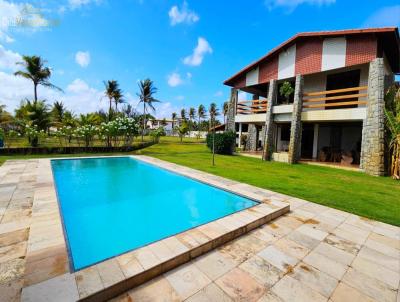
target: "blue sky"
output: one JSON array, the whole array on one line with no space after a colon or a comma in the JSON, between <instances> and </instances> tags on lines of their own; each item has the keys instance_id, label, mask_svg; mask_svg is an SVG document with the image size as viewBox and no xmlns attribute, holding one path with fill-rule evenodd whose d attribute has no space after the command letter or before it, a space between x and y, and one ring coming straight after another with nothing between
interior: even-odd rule
<instances>
[{"instance_id":1,"label":"blue sky","mask_svg":"<svg viewBox=\"0 0 400 302\"><path fill-rule=\"evenodd\" d=\"M101 100L104 80L117 79L131 104L136 105L137 80L149 77L154 81L159 90L157 97L161 100L156 115L169 117L172 111L179 111L181 107L197 106L201 103L207 105L213 101L221 105L229 96L229 88L222 84L223 80L293 35L299 32L382 26L400 26L400 6L398 1L291 0L208 1L202 0L175 1L149 0L118 0L14 1L0 0L0 103L7 105L8 110L13 110L20 100L32 95L31 86L22 79L16 79L12 74L21 55L39 55L45 58L53 70L52 82L65 90L64 94L44 89L39 90L39 95L50 103L57 99L61 100L76 113L99 109L106 106L106 100ZM44 25L24 28L12 25L12 21L20 15L24 18L34 19L30 25Z\"/></svg>"}]
</instances>

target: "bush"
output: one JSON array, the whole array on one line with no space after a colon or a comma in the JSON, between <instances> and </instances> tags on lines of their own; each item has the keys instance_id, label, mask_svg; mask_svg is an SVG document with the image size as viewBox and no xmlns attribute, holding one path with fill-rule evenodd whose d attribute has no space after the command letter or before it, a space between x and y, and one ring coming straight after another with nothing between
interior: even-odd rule
<instances>
[{"instance_id":1,"label":"bush","mask_svg":"<svg viewBox=\"0 0 400 302\"><path fill-rule=\"evenodd\" d=\"M225 154L232 155L234 151L235 147L235 143L236 135L235 133L230 131L230 132L219 133L215 133L215 153L218 154ZM206 138L206 142L209 149L212 151L213 141L213 133L208 133Z\"/></svg>"}]
</instances>

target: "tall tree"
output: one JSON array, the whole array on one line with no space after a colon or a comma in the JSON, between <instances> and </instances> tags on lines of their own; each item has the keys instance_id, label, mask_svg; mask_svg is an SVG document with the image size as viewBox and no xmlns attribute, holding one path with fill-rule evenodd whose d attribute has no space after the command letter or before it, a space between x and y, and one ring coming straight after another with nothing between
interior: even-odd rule
<instances>
[{"instance_id":1,"label":"tall tree","mask_svg":"<svg viewBox=\"0 0 400 302\"><path fill-rule=\"evenodd\" d=\"M177 117L177 116L176 112L173 112L171 116L172 120L172 131L174 134L175 125L175 121Z\"/></svg>"},{"instance_id":2,"label":"tall tree","mask_svg":"<svg viewBox=\"0 0 400 302\"><path fill-rule=\"evenodd\" d=\"M144 138L144 133L146 125L146 107L148 107L154 111L155 111L154 103L161 102L153 97L153 95L157 92L157 88L154 85L153 81L149 79L144 79L146 80L141 80L138 85L139 85L140 93L138 93L139 99L140 99L139 104L143 102L143 117L142 142Z\"/></svg>"},{"instance_id":3,"label":"tall tree","mask_svg":"<svg viewBox=\"0 0 400 302\"><path fill-rule=\"evenodd\" d=\"M196 109L192 107L190 107L189 110L189 137L191 136L191 132L193 124L192 121L195 119L196 115Z\"/></svg>"},{"instance_id":4,"label":"tall tree","mask_svg":"<svg viewBox=\"0 0 400 302\"><path fill-rule=\"evenodd\" d=\"M212 165L215 165L215 120L216 118L219 114L217 106L215 103L211 103L210 106L209 110L211 127L213 135L213 143L212 154L213 152L212 161Z\"/></svg>"},{"instance_id":5,"label":"tall tree","mask_svg":"<svg viewBox=\"0 0 400 302\"><path fill-rule=\"evenodd\" d=\"M226 116L228 112L229 102L227 101L226 100L223 104L222 108L224 120L224 124L226 124Z\"/></svg>"},{"instance_id":6,"label":"tall tree","mask_svg":"<svg viewBox=\"0 0 400 302\"><path fill-rule=\"evenodd\" d=\"M22 56L22 62L17 62L18 65L24 66L24 70L20 70L14 73L14 75L23 77L32 81L34 86L34 102L36 103L38 100L37 88L39 84L40 85L61 91L63 90L49 82L51 75L51 71L49 67L44 66L46 62L39 56Z\"/></svg>"},{"instance_id":7,"label":"tall tree","mask_svg":"<svg viewBox=\"0 0 400 302\"><path fill-rule=\"evenodd\" d=\"M109 113L108 120L110 121L112 117L112 103L116 96L120 90L118 82L114 80L103 81L105 88L105 95L108 99L109 101Z\"/></svg>"},{"instance_id":8,"label":"tall tree","mask_svg":"<svg viewBox=\"0 0 400 302\"><path fill-rule=\"evenodd\" d=\"M115 107L115 111L118 112L118 104L126 103L125 102L124 96L122 90L118 88L115 92L114 97Z\"/></svg>"},{"instance_id":9,"label":"tall tree","mask_svg":"<svg viewBox=\"0 0 400 302\"><path fill-rule=\"evenodd\" d=\"M52 111L51 109L52 124L57 127L61 126L64 116L66 109L63 103L58 101L55 101L53 104Z\"/></svg>"},{"instance_id":10,"label":"tall tree","mask_svg":"<svg viewBox=\"0 0 400 302\"><path fill-rule=\"evenodd\" d=\"M200 104L197 111L198 117L198 137L200 137L201 125L201 119L204 119L206 116L206 109L204 105Z\"/></svg>"},{"instance_id":11,"label":"tall tree","mask_svg":"<svg viewBox=\"0 0 400 302\"><path fill-rule=\"evenodd\" d=\"M186 110L183 108L182 108L180 113L182 121L186 121L187 117L186 114Z\"/></svg>"}]
</instances>

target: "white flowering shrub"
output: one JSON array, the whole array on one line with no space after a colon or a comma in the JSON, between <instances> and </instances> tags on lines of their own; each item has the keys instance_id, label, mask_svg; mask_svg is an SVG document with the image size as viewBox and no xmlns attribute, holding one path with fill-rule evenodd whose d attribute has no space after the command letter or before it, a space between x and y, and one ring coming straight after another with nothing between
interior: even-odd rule
<instances>
[{"instance_id":1,"label":"white flowering shrub","mask_svg":"<svg viewBox=\"0 0 400 302\"><path fill-rule=\"evenodd\" d=\"M95 135L99 132L99 130L97 126L89 125L84 125L79 127L74 130L73 135L78 141L79 145L81 140L83 140L86 147L92 146L93 144L93 139Z\"/></svg>"},{"instance_id":2,"label":"white flowering shrub","mask_svg":"<svg viewBox=\"0 0 400 302\"><path fill-rule=\"evenodd\" d=\"M28 139L28 141L32 147L37 147L39 144L39 139L44 137L46 136L46 132L43 130L38 130L37 126L35 125L26 125L25 129L25 133Z\"/></svg>"},{"instance_id":3,"label":"white flowering shrub","mask_svg":"<svg viewBox=\"0 0 400 302\"><path fill-rule=\"evenodd\" d=\"M134 136L138 135L138 127L135 120L132 118L122 117L118 117L114 120L106 123L102 123L99 128L99 137L106 142L108 146L114 145L115 146L120 146L121 142L125 145L129 145L132 143Z\"/></svg>"}]
</instances>

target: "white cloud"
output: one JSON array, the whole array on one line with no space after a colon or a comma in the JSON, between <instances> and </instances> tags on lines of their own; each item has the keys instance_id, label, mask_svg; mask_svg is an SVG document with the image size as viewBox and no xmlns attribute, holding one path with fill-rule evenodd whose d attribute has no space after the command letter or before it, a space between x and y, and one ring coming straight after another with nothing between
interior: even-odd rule
<instances>
[{"instance_id":1,"label":"white cloud","mask_svg":"<svg viewBox=\"0 0 400 302\"><path fill-rule=\"evenodd\" d=\"M0 40L5 42L10 43L14 41L12 37L8 35L8 31L12 28L21 31L21 30L33 32L49 26L51 22L44 17L40 8L36 7L29 3L15 3L3 0L0 0Z\"/></svg>"},{"instance_id":2,"label":"white cloud","mask_svg":"<svg viewBox=\"0 0 400 302\"><path fill-rule=\"evenodd\" d=\"M179 108L175 106L169 102L165 102L157 104L156 105L156 114L157 118L166 118L170 119L173 112L177 112L176 113L180 112L180 108Z\"/></svg>"},{"instance_id":3,"label":"white cloud","mask_svg":"<svg viewBox=\"0 0 400 302\"><path fill-rule=\"evenodd\" d=\"M188 56L183 59L184 64L192 66L197 66L201 65L205 55L208 53L212 54L212 49L207 40L199 36L197 45L194 49L192 54Z\"/></svg>"},{"instance_id":4,"label":"white cloud","mask_svg":"<svg viewBox=\"0 0 400 302\"><path fill-rule=\"evenodd\" d=\"M265 0L265 4L269 10L271 10L277 7L281 7L286 8L290 12L296 9L297 6L304 4L320 6L332 4L336 2L336 0Z\"/></svg>"},{"instance_id":5,"label":"white cloud","mask_svg":"<svg viewBox=\"0 0 400 302\"><path fill-rule=\"evenodd\" d=\"M93 3L98 4L102 3L101 2L101 0L68 0L69 7L72 9L75 9L83 7Z\"/></svg>"},{"instance_id":6,"label":"white cloud","mask_svg":"<svg viewBox=\"0 0 400 302\"><path fill-rule=\"evenodd\" d=\"M179 73L173 72L167 76L168 81L168 85L172 87L175 87L180 85L183 84L183 81Z\"/></svg>"},{"instance_id":7,"label":"white cloud","mask_svg":"<svg viewBox=\"0 0 400 302\"><path fill-rule=\"evenodd\" d=\"M84 52L82 51L78 51L75 56L75 60L77 64L84 68L88 66L90 63L91 58L90 55L89 51Z\"/></svg>"},{"instance_id":8,"label":"white cloud","mask_svg":"<svg viewBox=\"0 0 400 302\"><path fill-rule=\"evenodd\" d=\"M368 19L364 22L363 27L377 27L392 26L396 26L396 27L400 26L400 5L394 5L396 6L384 7L383 7L367 18Z\"/></svg>"},{"instance_id":9,"label":"white cloud","mask_svg":"<svg viewBox=\"0 0 400 302\"><path fill-rule=\"evenodd\" d=\"M0 43L0 69L5 70L10 70L15 71L18 67L16 63L21 61L22 60L21 55L10 50L5 49Z\"/></svg>"},{"instance_id":10,"label":"white cloud","mask_svg":"<svg viewBox=\"0 0 400 302\"><path fill-rule=\"evenodd\" d=\"M180 8L179 9L176 5L172 7L171 8L168 13L170 20L170 24L173 26L180 23L192 24L198 21L199 21L199 16L193 11L189 10L188 5L186 1L184 1L182 7Z\"/></svg>"},{"instance_id":11,"label":"white cloud","mask_svg":"<svg viewBox=\"0 0 400 302\"><path fill-rule=\"evenodd\" d=\"M224 94L223 93L222 91L218 91L213 95L216 97L220 97Z\"/></svg>"},{"instance_id":12,"label":"white cloud","mask_svg":"<svg viewBox=\"0 0 400 302\"><path fill-rule=\"evenodd\" d=\"M192 74L189 72L186 73L186 78L182 78L182 76L177 72L173 72L167 76L167 81L169 86L174 87L176 87L186 83L190 81L192 77Z\"/></svg>"}]
</instances>

